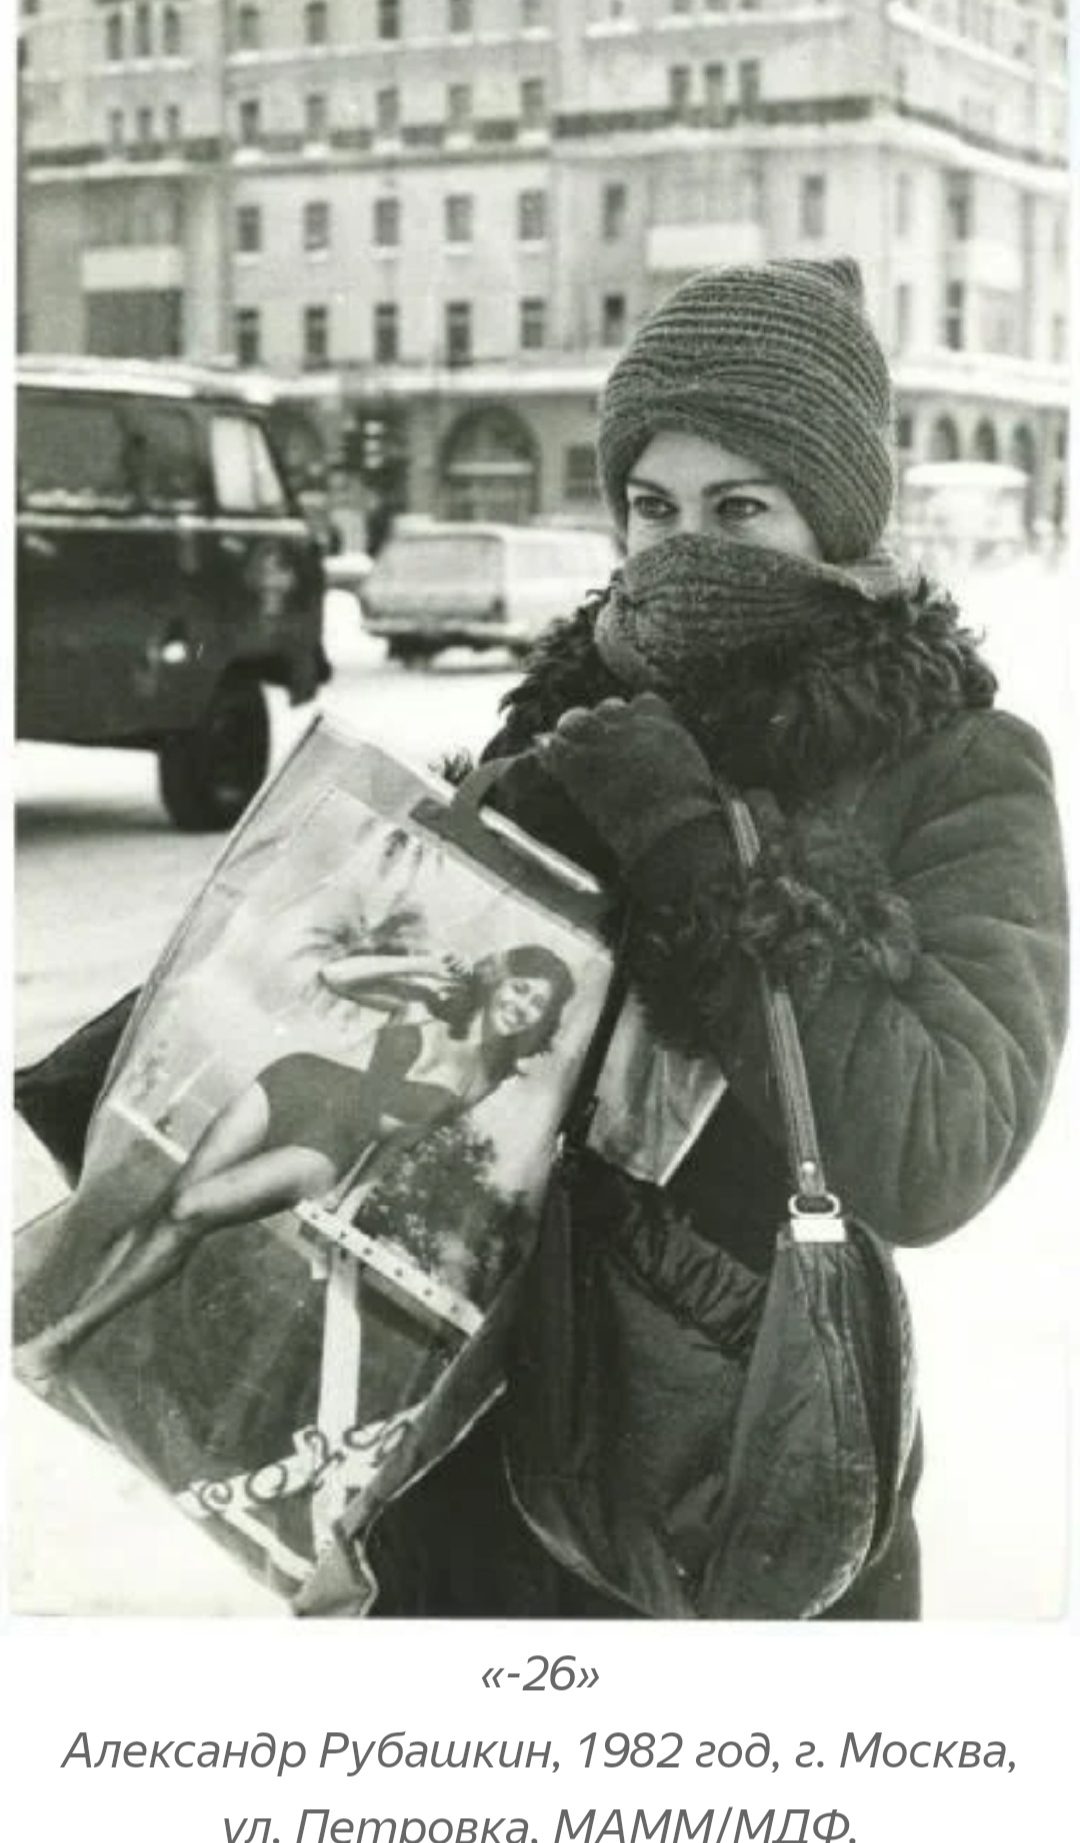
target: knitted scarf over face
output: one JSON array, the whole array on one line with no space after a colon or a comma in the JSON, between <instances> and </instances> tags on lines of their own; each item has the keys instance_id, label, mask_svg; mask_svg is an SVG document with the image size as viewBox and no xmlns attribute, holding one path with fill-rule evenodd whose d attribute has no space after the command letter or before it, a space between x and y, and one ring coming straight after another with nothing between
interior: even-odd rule
<instances>
[{"instance_id":1,"label":"knitted scarf over face","mask_svg":"<svg viewBox=\"0 0 1080 1843\"><path fill-rule=\"evenodd\" d=\"M539 644L522 681L505 699L505 725L488 749L493 756L519 752L554 725L563 711L651 688L661 690L701 746L715 773L740 788L771 788L788 809L812 798L846 773L894 758L962 711L994 703L995 677L949 595L919 573L902 580L895 564L884 555L837 568L736 544L680 536L657 544L628 561L605 591L567 620L555 623Z\"/></svg>"},{"instance_id":2,"label":"knitted scarf over face","mask_svg":"<svg viewBox=\"0 0 1080 1843\"><path fill-rule=\"evenodd\" d=\"M729 678L733 657L750 647L767 649L775 658L787 657L836 634L865 616L866 607L902 592L904 584L897 565L884 551L849 566L830 565L766 548L721 541L689 533L662 541L631 557L613 579L610 594L596 621L595 644L603 662L629 691L657 690L677 704L700 700L719 679Z\"/></svg>"}]
</instances>

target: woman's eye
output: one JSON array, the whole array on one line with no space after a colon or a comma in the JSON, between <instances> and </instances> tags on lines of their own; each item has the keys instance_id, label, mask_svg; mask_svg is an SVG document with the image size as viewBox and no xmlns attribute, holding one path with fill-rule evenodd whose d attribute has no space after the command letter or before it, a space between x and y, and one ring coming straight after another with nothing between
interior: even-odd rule
<instances>
[{"instance_id":1,"label":"woman's eye","mask_svg":"<svg viewBox=\"0 0 1080 1843\"><path fill-rule=\"evenodd\" d=\"M651 494L639 494L631 497L629 507L631 514L646 522L660 522L671 513L671 507L669 502L657 495Z\"/></svg>"},{"instance_id":2,"label":"woman's eye","mask_svg":"<svg viewBox=\"0 0 1080 1843\"><path fill-rule=\"evenodd\" d=\"M741 523L762 515L770 509L767 503L755 496L744 494L732 494L717 502L716 509L717 515L720 520L731 523Z\"/></svg>"}]
</instances>

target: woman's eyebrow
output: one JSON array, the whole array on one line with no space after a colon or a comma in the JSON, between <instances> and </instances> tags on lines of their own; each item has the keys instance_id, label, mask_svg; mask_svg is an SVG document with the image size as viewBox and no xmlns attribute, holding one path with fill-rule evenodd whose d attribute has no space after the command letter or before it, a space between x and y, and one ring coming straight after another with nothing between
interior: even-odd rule
<instances>
[{"instance_id":1,"label":"woman's eyebrow","mask_svg":"<svg viewBox=\"0 0 1080 1843\"><path fill-rule=\"evenodd\" d=\"M775 486L776 482L768 476L726 478L707 482L703 490L708 493L741 489L753 486L760 487ZM632 474L627 478L627 488L636 487L665 496L671 496L673 488L652 481L640 475Z\"/></svg>"}]
</instances>

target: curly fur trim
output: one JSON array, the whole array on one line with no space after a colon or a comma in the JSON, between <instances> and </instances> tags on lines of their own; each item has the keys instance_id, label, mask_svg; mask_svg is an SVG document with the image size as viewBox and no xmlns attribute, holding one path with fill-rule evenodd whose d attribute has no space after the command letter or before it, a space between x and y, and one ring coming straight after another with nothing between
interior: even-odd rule
<instances>
[{"instance_id":1,"label":"curly fur trim","mask_svg":"<svg viewBox=\"0 0 1080 1843\"><path fill-rule=\"evenodd\" d=\"M801 1014L807 1014L836 980L875 978L899 987L911 975L917 950L917 932L909 904L890 887L886 866L862 834L840 812L823 807L786 821L772 795L750 795L762 845L759 861L749 879L741 878L732 842L716 830L707 838L672 835L662 861L652 864L651 888L632 904L627 948L631 975L660 1040L689 1053L723 1050L730 1041L747 1000L746 961L754 961L790 986Z\"/></svg>"},{"instance_id":2,"label":"curly fur trim","mask_svg":"<svg viewBox=\"0 0 1080 1843\"><path fill-rule=\"evenodd\" d=\"M675 702L677 712L700 743L716 773L741 788L768 787L788 810L816 797L843 773L894 759L963 710L992 705L997 682L972 633L961 625L956 604L943 590L921 575L906 592L867 607L842 627L791 645L751 645L701 678L692 693ZM504 699L505 723L488 754L517 753L573 705L590 706L625 691L597 654L592 632L605 596L599 594L549 630L533 654L523 681Z\"/></svg>"},{"instance_id":3,"label":"curly fur trim","mask_svg":"<svg viewBox=\"0 0 1080 1843\"><path fill-rule=\"evenodd\" d=\"M964 711L991 706L997 683L951 598L922 576L906 592L871 608L843 628L794 647L748 647L678 712L704 749L716 774L742 790L752 805L762 842L762 856L752 876L744 880L721 827L696 836L672 834L632 897L628 949L632 977L659 1037L677 1047L696 1053L727 1044L747 1002L747 958L786 979L804 1013L836 979L872 977L900 986L911 974L918 946L911 908L891 887L886 867L862 833L825 794L843 776L893 760ZM505 723L487 755L520 754L570 706L591 706L623 689L600 660L591 636L602 597L595 597L544 636L521 682L504 701ZM514 816L562 848L565 814L540 786Z\"/></svg>"}]
</instances>

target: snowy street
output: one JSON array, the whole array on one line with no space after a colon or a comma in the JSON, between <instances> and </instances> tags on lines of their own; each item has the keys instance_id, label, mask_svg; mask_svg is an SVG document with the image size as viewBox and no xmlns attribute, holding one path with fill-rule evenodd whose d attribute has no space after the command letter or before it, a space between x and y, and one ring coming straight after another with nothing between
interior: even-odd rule
<instances>
[{"instance_id":1,"label":"snowy street","mask_svg":"<svg viewBox=\"0 0 1080 1843\"><path fill-rule=\"evenodd\" d=\"M1070 1319L1076 1312L1075 1209L1064 1174L1075 1096L1071 1073L1059 1086L1043 1135L1025 1167L985 1216L949 1243L902 1260L915 1312L929 1463L921 1501L927 1618L1052 1619L1062 1611L1069 1576L1068 1533L1076 1431L1070 1428ZM143 978L220 850L220 838L177 834L159 808L152 757L20 743L15 754L16 839L15 1058L29 1061ZM10 1391L9 1541L11 1609L27 1613L281 1614L284 1608L248 1579L152 1487L18 1387ZM452 748L478 747L495 726L498 700L515 678L505 657L453 653L422 672L387 663L381 643L363 637L352 597L337 590L328 595L327 645L336 670L322 706L357 730L428 766ZM1051 742L1067 810L1072 746L1066 631L1067 577L1026 562L976 580L959 594L971 625L987 629L989 654L1002 680L1001 704L1036 723ZM15 1125L15 1221L28 1219L60 1195L59 1181L36 1141ZM280 755L310 719L310 710L291 711L275 705L275 752Z\"/></svg>"}]
</instances>

